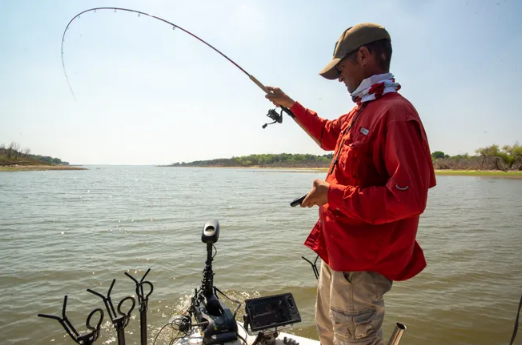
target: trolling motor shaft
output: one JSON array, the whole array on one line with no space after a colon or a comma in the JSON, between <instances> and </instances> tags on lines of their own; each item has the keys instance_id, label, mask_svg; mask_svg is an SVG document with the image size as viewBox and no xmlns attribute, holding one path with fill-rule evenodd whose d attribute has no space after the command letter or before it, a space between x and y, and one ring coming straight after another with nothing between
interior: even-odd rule
<instances>
[{"instance_id":1,"label":"trolling motor shaft","mask_svg":"<svg viewBox=\"0 0 522 345\"><path fill-rule=\"evenodd\" d=\"M202 291L205 297L210 297L214 294L213 291L213 278L212 263L213 259L212 254L213 244L217 242L219 238L219 222L216 220L207 222L204 227L202 233L202 242L207 244L207 256L206 265L204 271L202 285Z\"/></svg>"},{"instance_id":2,"label":"trolling motor shaft","mask_svg":"<svg viewBox=\"0 0 522 345\"><path fill-rule=\"evenodd\" d=\"M199 293L196 291L195 295L192 300L191 313L199 324L201 324L201 330L203 334L203 344L207 345L223 343L229 341L237 340L237 324L231 311L216 295L217 288L213 286L213 275L212 264L213 258L212 253L213 245L218 241L219 235L219 223L216 219L208 222L204 225L201 239L203 243L207 243L207 258L205 268L203 272L202 286Z\"/></svg>"}]
</instances>

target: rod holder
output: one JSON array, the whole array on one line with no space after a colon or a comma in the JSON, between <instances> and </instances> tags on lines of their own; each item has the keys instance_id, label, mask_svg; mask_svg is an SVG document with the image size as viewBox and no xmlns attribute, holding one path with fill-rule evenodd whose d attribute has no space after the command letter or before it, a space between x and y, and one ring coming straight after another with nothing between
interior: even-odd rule
<instances>
[{"instance_id":1,"label":"rod holder","mask_svg":"<svg viewBox=\"0 0 522 345\"><path fill-rule=\"evenodd\" d=\"M396 326L392 334L388 343L388 345L398 345L403 335L407 328L405 325L397 321Z\"/></svg>"}]
</instances>

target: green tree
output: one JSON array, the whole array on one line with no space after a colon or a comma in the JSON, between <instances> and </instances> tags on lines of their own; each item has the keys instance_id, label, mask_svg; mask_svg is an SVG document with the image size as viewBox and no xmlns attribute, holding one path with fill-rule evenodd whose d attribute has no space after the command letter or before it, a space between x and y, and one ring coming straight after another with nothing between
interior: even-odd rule
<instances>
[{"instance_id":1,"label":"green tree","mask_svg":"<svg viewBox=\"0 0 522 345\"><path fill-rule=\"evenodd\" d=\"M485 148L480 148L476 150L476 153L481 156L486 157L498 156L500 152L499 147L498 145L492 144L494 145L483 147Z\"/></svg>"},{"instance_id":2,"label":"green tree","mask_svg":"<svg viewBox=\"0 0 522 345\"><path fill-rule=\"evenodd\" d=\"M482 148L477 149L476 153L485 158L488 157L500 157L510 168L514 162L517 157L522 157L522 146L516 142L513 146L505 145L500 149L498 145L493 144L493 145Z\"/></svg>"},{"instance_id":3,"label":"green tree","mask_svg":"<svg viewBox=\"0 0 522 345\"><path fill-rule=\"evenodd\" d=\"M438 159L445 158L445 156L446 156L444 152L440 151L436 151L431 154L433 159Z\"/></svg>"},{"instance_id":4,"label":"green tree","mask_svg":"<svg viewBox=\"0 0 522 345\"><path fill-rule=\"evenodd\" d=\"M514 157L522 157L522 145L519 145L517 141L513 146L511 146L507 145L502 148L504 152Z\"/></svg>"}]
</instances>

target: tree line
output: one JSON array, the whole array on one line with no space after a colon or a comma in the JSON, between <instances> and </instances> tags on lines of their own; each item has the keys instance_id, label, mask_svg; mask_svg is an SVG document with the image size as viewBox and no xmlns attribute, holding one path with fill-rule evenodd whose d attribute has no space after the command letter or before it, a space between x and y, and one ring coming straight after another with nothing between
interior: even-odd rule
<instances>
[{"instance_id":1,"label":"tree line","mask_svg":"<svg viewBox=\"0 0 522 345\"><path fill-rule=\"evenodd\" d=\"M450 156L441 151L436 151L431 154L435 169L468 170L499 170L503 171L514 170L522 170L522 146L517 143L510 145L506 145L501 148L495 144L475 150L475 155L471 156L466 153L454 156Z\"/></svg>"},{"instance_id":2,"label":"tree line","mask_svg":"<svg viewBox=\"0 0 522 345\"><path fill-rule=\"evenodd\" d=\"M21 148L20 143L12 142L8 145L0 144L0 163L7 164L31 164L40 163L52 165L69 165L69 163L60 159L49 156L36 155L32 154L30 148Z\"/></svg>"},{"instance_id":3,"label":"tree line","mask_svg":"<svg viewBox=\"0 0 522 345\"><path fill-rule=\"evenodd\" d=\"M246 156L227 158L222 158L210 160L202 160L190 162L182 162L174 163L168 166L182 166L203 167L207 167L211 166L216 167L250 167L254 166L267 167L311 167L315 168L328 167L333 157L333 154L320 155L304 154L295 154L283 153L281 154L254 154Z\"/></svg>"},{"instance_id":4,"label":"tree line","mask_svg":"<svg viewBox=\"0 0 522 345\"><path fill-rule=\"evenodd\" d=\"M501 148L495 144L477 149L473 156L466 153L453 156L448 155L441 151L436 151L431 154L435 169L440 170L446 169L457 170L522 170L522 146L517 143L511 146L507 145ZM254 154L246 156L227 158L223 158L208 160L201 160L190 162L179 162L168 165L175 167L252 167L256 166L263 167L294 167L317 168L325 168L329 167L333 157L332 153L323 155L301 154L295 154L283 153L281 154Z\"/></svg>"}]
</instances>

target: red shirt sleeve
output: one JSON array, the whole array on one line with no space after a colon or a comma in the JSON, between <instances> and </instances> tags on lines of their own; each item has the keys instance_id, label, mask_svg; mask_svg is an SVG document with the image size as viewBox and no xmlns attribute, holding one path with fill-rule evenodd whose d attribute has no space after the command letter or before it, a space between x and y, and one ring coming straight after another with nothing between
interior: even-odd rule
<instances>
[{"instance_id":1,"label":"red shirt sleeve","mask_svg":"<svg viewBox=\"0 0 522 345\"><path fill-rule=\"evenodd\" d=\"M305 108L300 103L296 102L290 109L297 119L309 132L313 136L321 143L321 148L327 151L331 151L335 149L338 137L341 131L342 125L350 113L344 115L335 120L327 120L318 116L316 112Z\"/></svg>"},{"instance_id":2,"label":"red shirt sleeve","mask_svg":"<svg viewBox=\"0 0 522 345\"><path fill-rule=\"evenodd\" d=\"M358 219L371 224L381 224L391 222L421 214L425 209L427 201L428 189L435 185L434 172L428 145L421 123L415 120L406 120L402 121L395 121L388 124L384 147L384 158L387 172L390 177L385 186L374 186L363 188L356 186L345 186L337 184L331 184L328 193L328 204L331 209L337 209L348 217Z\"/></svg>"}]
</instances>

